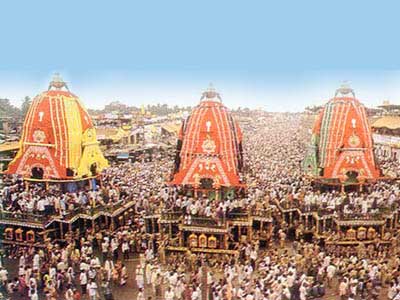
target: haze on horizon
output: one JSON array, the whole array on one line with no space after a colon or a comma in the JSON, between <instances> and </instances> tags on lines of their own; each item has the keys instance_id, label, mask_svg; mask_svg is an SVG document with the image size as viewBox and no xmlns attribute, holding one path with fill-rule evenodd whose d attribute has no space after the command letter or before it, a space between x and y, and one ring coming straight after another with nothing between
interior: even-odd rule
<instances>
[{"instance_id":1,"label":"haze on horizon","mask_svg":"<svg viewBox=\"0 0 400 300\"><path fill-rule=\"evenodd\" d=\"M397 15L400 3L393 1L372 2L339 0L330 2L312 1L254 1L250 3L206 0L201 2L163 1L136 2L132 1L103 2L97 1L71 1L66 5L57 6L53 1L27 2L17 0L0 3L1 18L0 24L0 98L8 98L18 107L25 96L33 97L46 89L53 73L59 72L69 84L71 91L78 95L88 108L101 108L112 100L131 105L165 103L176 105L192 106L198 103L201 93L211 81L221 94L224 103L231 108L243 107L260 108L269 111L302 111L306 106L323 104L331 97L343 81L348 81L358 97L366 106L374 107L386 100L400 104L400 77L399 42L396 38L400 22Z\"/></svg>"},{"instance_id":2,"label":"haze on horizon","mask_svg":"<svg viewBox=\"0 0 400 300\"><path fill-rule=\"evenodd\" d=\"M218 80L207 80L207 74L189 79L185 76L194 73L189 72L159 73L115 71L104 71L100 73L83 75L70 72L60 72L71 91L80 97L87 108L101 109L107 104L113 101L118 101L131 106L138 106L156 103L183 106L194 106L198 104L202 91L206 89L211 81L217 90L221 94L224 104L233 109L240 107L253 109L258 108L274 112L294 112L303 111L306 106L319 105L323 104L333 96L336 89L346 80L355 91L356 97L369 107L373 107L382 104L383 100L388 100L392 103L400 103L400 72L395 71L373 72L353 72L347 71L325 72L304 72L295 77L292 73L283 74L257 77L251 74L239 75L235 78L231 73L226 75L214 73L209 76ZM0 72L0 98L9 98L15 106L20 106L25 96L33 97L46 89L51 79L52 73L40 76L35 72L8 72Z\"/></svg>"}]
</instances>

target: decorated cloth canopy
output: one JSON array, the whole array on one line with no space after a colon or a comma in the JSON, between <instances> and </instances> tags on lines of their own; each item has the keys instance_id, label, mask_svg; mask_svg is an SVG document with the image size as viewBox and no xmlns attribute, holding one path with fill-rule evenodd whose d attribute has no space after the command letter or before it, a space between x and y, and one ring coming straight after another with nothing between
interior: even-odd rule
<instances>
[{"instance_id":1,"label":"decorated cloth canopy","mask_svg":"<svg viewBox=\"0 0 400 300\"><path fill-rule=\"evenodd\" d=\"M27 178L33 178L41 180L79 179L90 176L94 176L109 164L103 155L96 139L96 132L90 117L78 98L68 90L66 83L57 75L50 84L49 89L34 98L25 118L20 143L20 148L15 158L9 165L7 173L21 175Z\"/></svg>"},{"instance_id":2,"label":"decorated cloth canopy","mask_svg":"<svg viewBox=\"0 0 400 300\"><path fill-rule=\"evenodd\" d=\"M365 108L355 97L353 90L347 86L343 86L336 91L335 97L326 104L320 113L314 125L311 142L307 155L303 163L303 168L308 175L325 179L337 179L341 182L354 183L377 179L380 175L380 171L376 164L373 151L373 144L371 130L366 113Z\"/></svg>"},{"instance_id":3,"label":"decorated cloth canopy","mask_svg":"<svg viewBox=\"0 0 400 300\"><path fill-rule=\"evenodd\" d=\"M240 187L244 185L241 182L239 173L242 167L242 133L238 125L221 101L220 95L211 87L203 94L200 103L192 112L190 116L183 122L178 139L177 152L175 160L175 168L171 184L180 185L191 185L196 188Z\"/></svg>"}]
</instances>

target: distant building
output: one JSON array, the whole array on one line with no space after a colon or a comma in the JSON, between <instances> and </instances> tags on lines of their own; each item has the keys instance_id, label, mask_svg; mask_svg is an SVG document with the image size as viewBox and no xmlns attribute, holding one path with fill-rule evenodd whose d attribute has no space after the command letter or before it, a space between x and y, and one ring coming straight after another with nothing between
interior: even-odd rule
<instances>
[{"instance_id":1,"label":"distant building","mask_svg":"<svg viewBox=\"0 0 400 300\"><path fill-rule=\"evenodd\" d=\"M379 107L382 111L380 116L374 120L371 126L373 131L373 137L375 145L375 151L381 156L385 158L390 159L400 160L400 105L390 104L387 100Z\"/></svg>"},{"instance_id":2,"label":"distant building","mask_svg":"<svg viewBox=\"0 0 400 300\"><path fill-rule=\"evenodd\" d=\"M15 119L11 117L1 116L0 119L0 133L6 136L8 136L12 134L16 134L20 132L22 125L22 124L21 120Z\"/></svg>"},{"instance_id":3,"label":"distant building","mask_svg":"<svg viewBox=\"0 0 400 300\"><path fill-rule=\"evenodd\" d=\"M137 144L143 140L140 128L138 127L134 127L127 125L119 127L96 127L97 138L101 144L113 144L132 145Z\"/></svg>"}]
</instances>

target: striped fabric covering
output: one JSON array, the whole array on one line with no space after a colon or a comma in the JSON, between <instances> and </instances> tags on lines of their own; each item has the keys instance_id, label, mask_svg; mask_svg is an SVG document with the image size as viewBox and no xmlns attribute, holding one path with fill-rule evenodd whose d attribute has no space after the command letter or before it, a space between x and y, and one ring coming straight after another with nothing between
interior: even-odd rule
<instances>
[{"instance_id":1,"label":"striped fabric covering","mask_svg":"<svg viewBox=\"0 0 400 300\"><path fill-rule=\"evenodd\" d=\"M324 170L323 177L332 178L343 176L348 170L355 171L364 177L375 177L379 176L379 171L376 167L373 152L373 145L370 127L364 106L356 99L350 97L335 97L326 104L314 126L313 133L319 135L318 154L319 167Z\"/></svg>"},{"instance_id":2,"label":"striped fabric covering","mask_svg":"<svg viewBox=\"0 0 400 300\"><path fill-rule=\"evenodd\" d=\"M173 177L172 184L178 184L198 186L201 179L206 178L212 179L216 186L236 186L240 185L239 172L242 162L242 152L241 147L242 137L242 133L237 123L232 117L225 106L219 100L206 98L193 110L190 116L183 124L179 137L181 149L178 149L179 154L177 160L176 171Z\"/></svg>"},{"instance_id":3,"label":"striped fabric covering","mask_svg":"<svg viewBox=\"0 0 400 300\"><path fill-rule=\"evenodd\" d=\"M320 155L320 167L327 167L333 163L337 154L337 149L343 145L344 131L346 127L345 125L348 115L350 108L350 102L340 101L330 101L326 106L324 112L321 122L320 141L319 149Z\"/></svg>"},{"instance_id":4,"label":"striped fabric covering","mask_svg":"<svg viewBox=\"0 0 400 300\"><path fill-rule=\"evenodd\" d=\"M8 173L15 174L19 174L27 177L31 177L31 172L34 167L41 168L44 172L44 177L50 179L64 179L73 176L67 174L67 167L78 177L90 176L90 166L95 163L98 172L108 164L103 156L96 140L96 133L91 119L85 108L82 105L78 97L68 91L58 90L49 90L35 97L27 113L23 126L23 130L20 142L20 149L15 158L10 164L8 169Z\"/></svg>"}]
</instances>

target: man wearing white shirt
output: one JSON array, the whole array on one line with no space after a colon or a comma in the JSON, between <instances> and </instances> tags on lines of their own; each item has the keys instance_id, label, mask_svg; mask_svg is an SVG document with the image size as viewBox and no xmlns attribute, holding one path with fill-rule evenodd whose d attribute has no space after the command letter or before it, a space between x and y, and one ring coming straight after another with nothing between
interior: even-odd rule
<instances>
[{"instance_id":1,"label":"man wearing white shirt","mask_svg":"<svg viewBox=\"0 0 400 300\"><path fill-rule=\"evenodd\" d=\"M84 272L88 271L89 267L89 265L84 261L83 260L80 264L80 270L82 271L86 271Z\"/></svg>"},{"instance_id":2,"label":"man wearing white shirt","mask_svg":"<svg viewBox=\"0 0 400 300\"><path fill-rule=\"evenodd\" d=\"M200 293L201 295L200 289L198 286L193 292L191 296L191 300L200 300Z\"/></svg>"},{"instance_id":3,"label":"man wearing white shirt","mask_svg":"<svg viewBox=\"0 0 400 300\"><path fill-rule=\"evenodd\" d=\"M112 260L108 259L107 259L104 264L104 270L106 271L107 281L110 281L112 276L112 271L114 267L114 264Z\"/></svg>"},{"instance_id":4,"label":"man wearing white shirt","mask_svg":"<svg viewBox=\"0 0 400 300\"><path fill-rule=\"evenodd\" d=\"M86 272L82 270L79 277L80 283L82 294L82 295L86 295L87 291L87 276Z\"/></svg>"},{"instance_id":5,"label":"man wearing white shirt","mask_svg":"<svg viewBox=\"0 0 400 300\"><path fill-rule=\"evenodd\" d=\"M303 283L302 285L301 283L300 290L300 300L306 300L307 298L307 289L305 283Z\"/></svg>"},{"instance_id":6,"label":"man wearing white shirt","mask_svg":"<svg viewBox=\"0 0 400 300\"><path fill-rule=\"evenodd\" d=\"M117 238L114 237L111 241L111 250L113 254L114 260L117 260L118 258L118 250L119 244Z\"/></svg>"},{"instance_id":7,"label":"man wearing white shirt","mask_svg":"<svg viewBox=\"0 0 400 300\"><path fill-rule=\"evenodd\" d=\"M93 280L89 283L88 288L89 296L90 300L97 300L98 293L97 288L98 290L98 287L95 281Z\"/></svg>"},{"instance_id":8,"label":"man wearing white shirt","mask_svg":"<svg viewBox=\"0 0 400 300\"><path fill-rule=\"evenodd\" d=\"M254 297L253 293L248 294L246 295L245 300L254 300Z\"/></svg>"},{"instance_id":9,"label":"man wearing white shirt","mask_svg":"<svg viewBox=\"0 0 400 300\"><path fill-rule=\"evenodd\" d=\"M103 257L103 261L105 261L108 255L109 248L109 244L107 239L105 237L104 240L101 245Z\"/></svg>"},{"instance_id":10,"label":"man wearing white shirt","mask_svg":"<svg viewBox=\"0 0 400 300\"><path fill-rule=\"evenodd\" d=\"M40 214L44 215L45 209L45 201L42 197L37 203L37 210L38 210Z\"/></svg>"},{"instance_id":11,"label":"man wearing white shirt","mask_svg":"<svg viewBox=\"0 0 400 300\"><path fill-rule=\"evenodd\" d=\"M7 281L8 277L8 271L4 268L1 267L0 270L0 282L1 282L5 285Z\"/></svg>"},{"instance_id":12,"label":"man wearing white shirt","mask_svg":"<svg viewBox=\"0 0 400 300\"><path fill-rule=\"evenodd\" d=\"M169 287L165 294L165 300L173 300L175 295L174 294L173 290Z\"/></svg>"}]
</instances>

